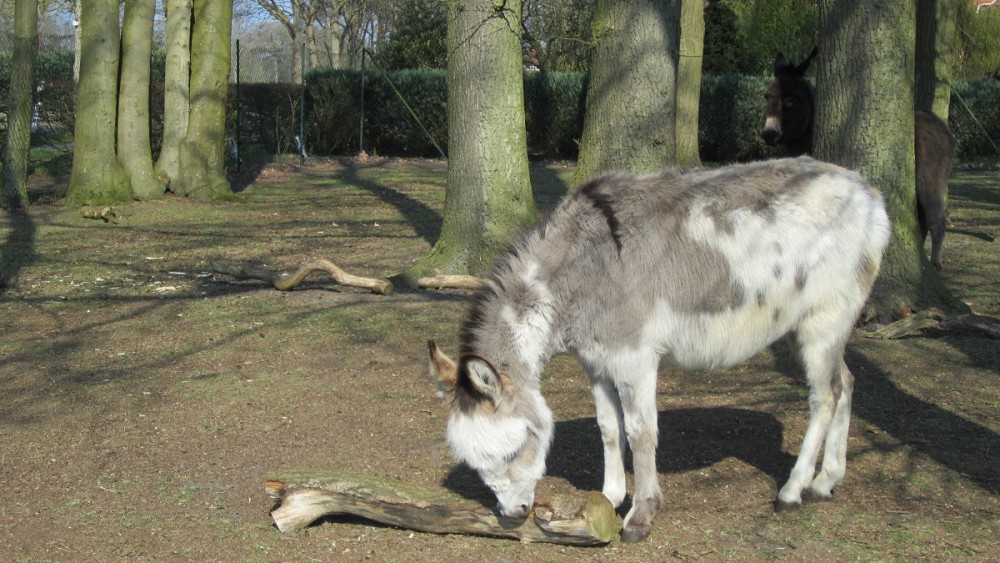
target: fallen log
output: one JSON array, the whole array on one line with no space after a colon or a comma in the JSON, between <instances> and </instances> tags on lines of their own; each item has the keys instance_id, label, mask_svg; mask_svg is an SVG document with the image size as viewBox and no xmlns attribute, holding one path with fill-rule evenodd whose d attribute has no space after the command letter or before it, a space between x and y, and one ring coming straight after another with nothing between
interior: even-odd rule
<instances>
[{"instance_id":1,"label":"fallen log","mask_svg":"<svg viewBox=\"0 0 1000 563\"><path fill-rule=\"evenodd\" d=\"M396 527L437 534L467 534L518 539L524 542L540 542L582 546L606 544L611 541L620 529L617 516L610 502L601 493L593 492L582 498L578 495L556 497L549 503L536 505L525 520L509 521L499 517L492 511L442 489L432 489L370 476L325 471L321 472L281 472L267 475L266 492L279 503L270 515L281 533L300 530L322 517L330 515L346 515L360 517Z\"/></svg>"},{"instance_id":2,"label":"fallen log","mask_svg":"<svg viewBox=\"0 0 1000 563\"><path fill-rule=\"evenodd\" d=\"M390 295L393 290L392 283L384 279L368 278L354 275L347 273L330 261L323 259L314 259L304 263L291 275L279 272L248 267L242 267L230 266L214 260L210 262L213 272L228 275L238 279L254 279L268 282L280 291L288 291L300 284L312 271L326 271L339 285L362 288L384 295Z\"/></svg>"}]
</instances>

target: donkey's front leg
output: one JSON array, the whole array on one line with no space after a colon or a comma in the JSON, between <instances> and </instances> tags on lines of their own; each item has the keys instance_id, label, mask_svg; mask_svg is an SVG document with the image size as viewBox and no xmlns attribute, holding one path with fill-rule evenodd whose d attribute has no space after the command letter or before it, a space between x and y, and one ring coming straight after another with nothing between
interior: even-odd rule
<instances>
[{"instance_id":1,"label":"donkey's front leg","mask_svg":"<svg viewBox=\"0 0 1000 563\"><path fill-rule=\"evenodd\" d=\"M625 519L621 536L622 542L636 542L645 538L651 532L653 520L663 501L656 466L656 450L658 437L656 401L656 373L658 361L654 354L647 357L639 355L630 358L629 369L616 379L624 415L625 430L633 455L634 482L633 505Z\"/></svg>"},{"instance_id":2,"label":"donkey's front leg","mask_svg":"<svg viewBox=\"0 0 1000 563\"><path fill-rule=\"evenodd\" d=\"M617 391L609 381L592 379L591 386L596 408L597 422L601 432L604 449L604 460L605 466L604 473L603 494L616 507L621 505L626 495L626 480L624 464L625 442L625 437L621 405Z\"/></svg>"}]
</instances>

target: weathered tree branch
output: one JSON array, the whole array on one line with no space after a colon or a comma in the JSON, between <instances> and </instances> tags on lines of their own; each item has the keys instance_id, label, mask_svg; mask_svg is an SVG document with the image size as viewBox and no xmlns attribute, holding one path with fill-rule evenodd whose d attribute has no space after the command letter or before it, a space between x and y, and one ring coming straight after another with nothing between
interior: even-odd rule
<instances>
[{"instance_id":1,"label":"weathered tree branch","mask_svg":"<svg viewBox=\"0 0 1000 563\"><path fill-rule=\"evenodd\" d=\"M211 265L214 272L231 276L240 279L256 279L270 283L277 289L281 291L288 291L300 284L311 272L319 270L329 273L338 284L347 286L367 289L383 295L390 295L394 288L388 280L362 277L347 273L330 261L323 259L316 259L308 261L301 265L297 271L290 275L274 271L245 267L230 266L213 260Z\"/></svg>"},{"instance_id":2,"label":"weathered tree branch","mask_svg":"<svg viewBox=\"0 0 1000 563\"><path fill-rule=\"evenodd\" d=\"M571 545L598 545L610 542L620 529L617 516L610 502L601 493L593 492L586 497L558 497L550 504L536 506L524 521L507 522L481 505L467 501L442 489L428 489L392 480L360 475L329 472L282 472L269 475L266 486L268 494L280 502L270 515L281 532L296 531L326 515L352 515L403 528L438 534L468 534L517 539L526 542L541 542Z\"/></svg>"},{"instance_id":3,"label":"weathered tree branch","mask_svg":"<svg viewBox=\"0 0 1000 563\"><path fill-rule=\"evenodd\" d=\"M488 284L487 280L475 276L467 275L445 274L438 274L431 277L418 278L417 283L418 287L422 289L440 289L444 288L455 289L464 289L475 290L484 287Z\"/></svg>"},{"instance_id":4,"label":"weathered tree branch","mask_svg":"<svg viewBox=\"0 0 1000 563\"><path fill-rule=\"evenodd\" d=\"M913 334L926 329L934 329L983 335L996 339L1000 339L1000 320L992 317L973 314L949 315L937 309L928 309L907 317L874 330L865 330L861 332L865 337L879 339L894 339Z\"/></svg>"}]
</instances>

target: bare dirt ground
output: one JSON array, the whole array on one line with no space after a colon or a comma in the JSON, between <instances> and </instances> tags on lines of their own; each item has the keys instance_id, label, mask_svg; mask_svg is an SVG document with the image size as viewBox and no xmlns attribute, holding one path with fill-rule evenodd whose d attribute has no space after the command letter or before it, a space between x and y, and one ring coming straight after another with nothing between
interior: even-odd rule
<instances>
[{"instance_id":1,"label":"bare dirt ground","mask_svg":"<svg viewBox=\"0 0 1000 563\"><path fill-rule=\"evenodd\" d=\"M401 561L903 560L991 560L1000 554L1000 342L969 334L935 333L894 341L853 339L846 358L857 378L847 477L831 502L805 505L799 512L775 515L771 504L797 453L809 410L796 368L779 345L742 366L717 372L661 373L659 471L666 502L650 538L641 544L575 548L467 536L422 534L355 519L330 518L300 533L282 535L271 524L264 480L272 469L324 469L357 472L449 489L492 506L491 493L466 469L455 465L444 443L445 414L426 372L427 338L454 354L466 292L400 292L388 297L338 286L317 273L295 291L279 292L255 281L236 281L209 273L209 259L287 270L312 257L328 258L354 274L380 276L400 271L428 250L438 234L444 189L443 162L377 160L311 162L306 168L277 164L237 179L241 202L212 204L176 199L122 206L117 225L87 219L58 203L64 180L38 183L29 212L0 215L0 461L6 497L0 508L0 559L11 561L323 561L346 560ZM944 280L954 292L983 314L999 315L1000 181L996 173L960 172L953 177ZM558 356L545 371L543 389L558 421L548 475L539 486L538 498L558 492L601 489L601 450L586 379L570 357ZM533 178L540 207L546 208L566 190L573 170L564 165L534 165Z\"/></svg>"}]
</instances>

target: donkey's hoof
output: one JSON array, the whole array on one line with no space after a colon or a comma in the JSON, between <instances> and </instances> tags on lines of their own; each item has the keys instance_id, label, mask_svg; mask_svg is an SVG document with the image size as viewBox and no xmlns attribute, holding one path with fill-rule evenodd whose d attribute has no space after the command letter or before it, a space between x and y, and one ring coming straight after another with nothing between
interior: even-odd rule
<instances>
[{"instance_id":1,"label":"donkey's hoof","mask_svg":"<svg viewBox=\"0 0 1000 563\"><path fill-rule=\"evenodd\" d=\"M652 528L651 525L647 527L643 527L633 526L624 528L621 532L621 541L624 543L634 543L642 541L649 536Z\"/></svg>"},{"instance_id":2,"label":"donkey's hoof","mask_svg":"<svg viewBox=\"0 0 1000 563\"><path fill-rule=\"evenodd\" d=\"M796 511L801 508L801 502L789 502L778 500L774 501L774 509L775 513L784 513Z\"/></svg>"}]
</instances>

